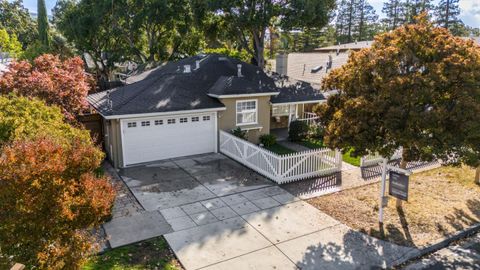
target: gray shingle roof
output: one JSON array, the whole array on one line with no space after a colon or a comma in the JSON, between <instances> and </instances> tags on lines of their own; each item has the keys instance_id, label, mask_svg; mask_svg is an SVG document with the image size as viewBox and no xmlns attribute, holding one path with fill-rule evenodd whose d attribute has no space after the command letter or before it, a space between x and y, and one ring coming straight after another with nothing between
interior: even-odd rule
<instances>
[{"instance_id":1,"label":"gray shingle roof","mask_svg":"<svg viewBox=\"0 0 480 270\"><path fill-rule=\"evenodd\" d=\"M182 111L189 110L225 108L223 104L217 99L208 95L231 95L280 92L279 100L318 98L310 93L308 87L301 91L288 87L277 87L275 80L267 75L259 68L236 59L215 54L194 56L179 61L170 63L128 78L127 85L110 90L97 93L88 96L89 103L103 115L107 116ZM184 73L184 65L191 65L191 73ZM242 64L242 77L238 77L238 64ZM200 68L196 69L196 61L199 61ZM294 98L295 94L303 96Z\"/></svg>"}]
</instances>

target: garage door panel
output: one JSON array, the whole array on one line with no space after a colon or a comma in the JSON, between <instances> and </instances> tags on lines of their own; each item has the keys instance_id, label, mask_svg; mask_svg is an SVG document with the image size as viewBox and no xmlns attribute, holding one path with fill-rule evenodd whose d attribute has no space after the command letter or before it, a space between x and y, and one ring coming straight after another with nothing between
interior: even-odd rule
<instances>
[{"instance_id":1,"label":"garage door panel","mask_svg":"<svg viewBox=\"0 0 480 270\"><path fill-rule=\"evenodd\" d=\"M122 125L123 131L124 161L125 165L129 165L139 163L184 156L213 152L215 151L215 114L205 114L211 117L209 121L203 121L204 114L199 115L177 116L172 116L163 118L139 119L129 121L125 120ZM141 126L141 121L150 121L150 126ZM163 125L155 125L155 120L163 120ZM167 124L168 119L175 119L175 124ZM136 127L128 127L129 122L136 122ZM180 123L180 118L186 118L189 120L185 123ZM192 122L192 117L199 117L199 122Z\"/></svg>"}]
</instances>

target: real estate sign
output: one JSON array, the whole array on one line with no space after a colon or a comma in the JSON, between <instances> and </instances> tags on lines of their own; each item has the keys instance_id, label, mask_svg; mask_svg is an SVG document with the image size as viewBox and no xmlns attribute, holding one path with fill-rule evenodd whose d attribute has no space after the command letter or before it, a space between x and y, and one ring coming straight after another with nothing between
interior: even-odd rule
<instances>
[{"instance_id":1,"label":"real estate sign","mask_svg":"<svg viewBox=\"0 0 480 270\"><path fill-rule=\"evenodd\" d=\"M389 195L401 200L407 201L408 199L409 177L408 175L401 173L393 171L389 171Z\"/></svg>"}]
</instances>

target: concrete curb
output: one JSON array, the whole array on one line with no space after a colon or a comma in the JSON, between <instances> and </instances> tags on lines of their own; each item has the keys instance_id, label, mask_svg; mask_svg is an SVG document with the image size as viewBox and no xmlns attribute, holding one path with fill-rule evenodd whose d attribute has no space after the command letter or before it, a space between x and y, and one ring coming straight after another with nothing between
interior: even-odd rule
<instances>
[{"instance_id":1,"label":"concrete curb","mask_svg":"<svg viewBox=\"0 0 480 270\"><path fill-rule=\"evenodd\" d=\"M468 228L458 232L453 235L449 237L439 241L436 243L415 251L410 254L409 252L405 257L396 260L388 264L386 268L391 268L396 266L400 266L400 265L412 260L417 259L426 255L437 251L450 245L451 243L466 237L475 233L480 232L480 223L478 223Z\"/></svg>"}]
</instances>

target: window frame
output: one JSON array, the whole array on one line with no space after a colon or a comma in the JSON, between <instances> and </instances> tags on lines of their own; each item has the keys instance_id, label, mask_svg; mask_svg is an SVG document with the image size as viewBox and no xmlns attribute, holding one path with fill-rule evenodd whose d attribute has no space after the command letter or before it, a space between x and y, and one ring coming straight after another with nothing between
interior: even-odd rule
<instances>
[{"instance_id":1,"label":"window frame","mask_svg":"<svg viewBox=\"0 0 480 270\"><path fill-rule=\"evenodd\" d=\"M200 121L200 117L196 116L192 116L194 117L191 117L191 122L199 122Z\"/></svg>"},{"instance_id":2,"label":"window frame","mask_svg":"<svg viewBox=\"0 0 480 270\"><path fill-rule=\"evenodd\" d=\"M137 126L137 122L127 122L127 128L136 128Z\"/></svg>"},{"instance_id":3,"label":"window frame","mask_svg":"<svg viewBox=\"0 0 480 270\"><path fill-rule=\"evenodd\" d=\"M141 126L143 127L147 127L151 126L150 120L143 120L145 121L141 121Z\"/></svg>"},{"instance_id":4,"label":"window frame","mask_svg":"<svg viewBox=\"0 0 480 270\"><path fill-rule=\"evenodd\" d=\"M211 116L209 115L205 115L202 117L202 121L210 121L211 120Z\"/></svg>"},{"instance_id":5,"label":"window frame","mask_svg":"<svg viewBox=\"0 0 480 270\"><path fill-rule=\"evenodd\" d=\"M174 124L176 124L176 119L175 118L171 118L167 120L167 125Z\"/></svg>"},{"instance_id":6,"label":"window frame","mask_svg":"<svg viewBox=\"0 0 480 270\"><path fill-rule=\"evenodd\" d=\"M163 125L164 124L164 120L162 119L156 119L158 120L154 120L154 125L156 126Z\"/></svg>"},{"instance_id":7,"label":"window frame","mask_svg":"<svg viewBox=\"0 0 480 270\"><path fill-rule=\"evenodd\" d=\"M286 116L290 116L288 115L292 114L291 105L289 104L285 105L273 105L272 108L272 117ZM276 108L285 108L285 106L287 110L286 111L288 112L286 112L282 110L280 114L276 113L274 113L275 109Z\"/></svg>"},{"instance_id":8,"label":"window frame","mask_svg":"<svg viewBox=\"0 0 480 270\"><path fill-rule=\"evenodd\" d=\"M182 117L180 118L179 119L179 123L188 123L188 117Z\"/></svg>"},{"instance_id":9,"label":"window frame","mask_svg":"<svg viewBox=\"0 0 480 270\"><path fill-rule=\"evenodd\" d=\"M236 126L242 126L253 125L257 125L258 123L258 99L251 99L247 100L237 100L235 106L235 114ZM243 123L239 123L238 120L238 115L241 114L247 113L251 113L254 112L255 114L255 118L254 122ZM238 105L241 103L246 103L249 102L254 102L255 104L255 108L254 110L252 109L240 112L238 110Z\"/></svg>"}]
</instances>

